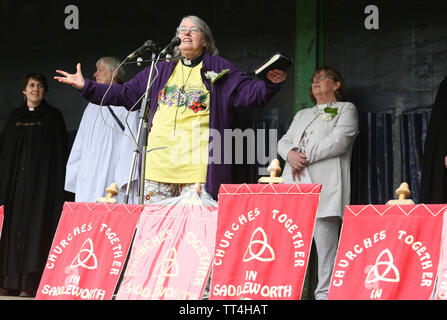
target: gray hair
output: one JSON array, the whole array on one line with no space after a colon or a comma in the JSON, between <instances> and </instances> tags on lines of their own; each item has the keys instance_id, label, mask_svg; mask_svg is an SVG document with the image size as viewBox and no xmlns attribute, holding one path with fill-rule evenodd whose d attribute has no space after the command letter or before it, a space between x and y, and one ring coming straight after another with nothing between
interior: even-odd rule
<instances>
[{"instance_id":1,"label":"gray hair","mask_svg":"<svg viewBox=\"0 0 447 320\"><path fill-rule=\"evenodd\" d=\"M107 57L102 57L97 61L96 66L97 67L101 62L105 65L109 72L113 73L116 69L121 63L121 62L118 58L111 56L105 56ZM124 68L121 66L117 71L115 78L118 83L120 83L124 82L124 78L125 72Z\"/></svg>"},{"instance_id":2,"label":"gray hair","mask_svg":"<svg viewBox=\"0 0 447 320\"><path fill-rule=\"evenodd\" d=\"M219 54L219 50L216 46L212 33L208 25L200 18L196 16L192 15L184 17L180 20L179 28L184 19L189 19L191 20L200 28L204 35L204 38L206 45L204 50L212 55L217 55ZM181 53L180 52L177 46L174 50L174 55L178 55ZM178 36L178 27L175 35Z\"/></svg>"}]
</instances>

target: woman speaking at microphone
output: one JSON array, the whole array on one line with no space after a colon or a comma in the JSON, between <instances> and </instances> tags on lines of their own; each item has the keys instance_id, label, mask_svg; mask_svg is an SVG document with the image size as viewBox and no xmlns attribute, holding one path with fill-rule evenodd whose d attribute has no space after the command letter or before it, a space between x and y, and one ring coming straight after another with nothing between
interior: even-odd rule
<instances>
[{"instance_id":1,"label":"woman speaking at microphone","mask_svg":"<svg viewBox=\"0 0 447 320\"><path fill-rule=\"evenodd\" d=\"M219 56L212 34L207 24L197 16L186 16L181 21L175 33L182 41L173 51L183 56L180 61L158 62L149 94L150 104L148 150L162 148L148 153L146 160L144 202L148 204L172 197L178 196L190 189L196 183L201 183L207 192L216 200L220 183L231 183L231 164L223 164L224 154L224 129L231 129L231 124L233 108L265 105L279 90L288 75L282 70L271 70L267 76L268 81L251 79L229 62ZM145 93L151 68L146 68L129 81L121 85L117 84L112 85L103 102L106 105L122 105L129 109L133 107ZM83 77L79 63L75 74L70 74L64 71L56 70L61 75L54 78L60 82L72 85L90 102L99 104L109 86L99 84ZM213 144L218 132L221 142Z\"/></svg>"}]
</instances>

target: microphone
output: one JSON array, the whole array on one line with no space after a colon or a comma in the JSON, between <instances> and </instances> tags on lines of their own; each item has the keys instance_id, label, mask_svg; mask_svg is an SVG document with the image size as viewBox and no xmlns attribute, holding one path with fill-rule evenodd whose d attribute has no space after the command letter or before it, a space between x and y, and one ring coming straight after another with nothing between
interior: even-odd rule
<instances>
[{"instance_id":1,"label":"microphone","mask_svg":"<svg viewBox=\"0 0 447 320\"><path fill-rule=\"evenodd\" d=\"M174 37L168 45L165 48L164 47L160 53L160 56L165 54L172 50L175 47L181 44L181 40L178 36Z\"/></svg>"},{"instance_id":2,"label":"microphone","mask_svg":"<svg viewBox=\"0 0 447 320\"><path fill-rule=\"evenodd\" d=\"M138 56L151 49L154 47L154 42L151 40L146 40L142 46L141 46L129 55L126 57L129 59L133 59L133 58Z\"/></svg>"}]
</instances>

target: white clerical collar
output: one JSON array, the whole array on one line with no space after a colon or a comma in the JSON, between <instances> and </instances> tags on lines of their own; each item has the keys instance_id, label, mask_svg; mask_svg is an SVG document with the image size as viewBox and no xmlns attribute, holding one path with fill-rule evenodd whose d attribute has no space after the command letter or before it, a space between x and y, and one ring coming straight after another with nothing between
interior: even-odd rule
<instances>
[{"instance_id":1,"label":"white clerical collar","mask_svg":"<svg viewBox=\"0 0 447 320\"><path fill-rule=\"evenodd\" d=\"M183 65L190 67L194 67L198 65L202 61L203 57L203 52L201 55L197 57L190 60L183 58L182 61Z\"/></svg>"}]
</instances>

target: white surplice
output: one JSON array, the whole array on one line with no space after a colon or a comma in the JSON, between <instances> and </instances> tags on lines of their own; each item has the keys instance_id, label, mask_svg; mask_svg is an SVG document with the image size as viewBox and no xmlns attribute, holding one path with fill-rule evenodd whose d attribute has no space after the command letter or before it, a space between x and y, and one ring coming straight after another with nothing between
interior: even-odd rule
<instances>
[{"instance_id":1,"label":"white surplice","mask_svg":"<svg viewBox=\"0 0 447 320\"><path fill-rule=\"evenodd\" d=\"M129 131L130 128L136 140L139 117L139 111L129 113L124 107L110 106L125 128L125 132L121 129L107 107L89 103L85 110L69 156L66 168L65 190L75 193L75 202L95 202L100 197L106 197L105 189L115 181L118 185L119 193L115 198L122 204L126 189L132 163L133 154L136 147ZM137 203L135 173L131 186L132 186L128 204Z\"/></svg>"}]
</instances>

